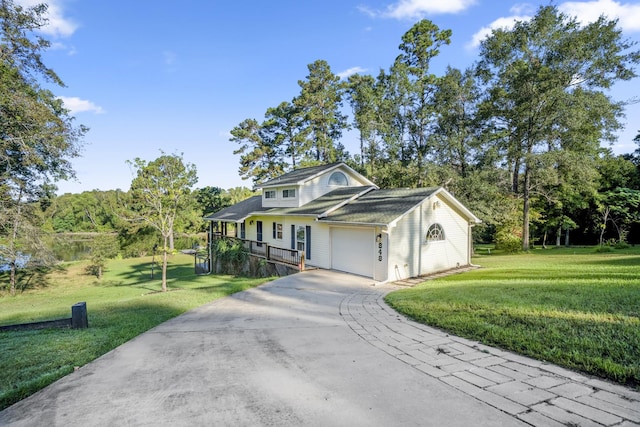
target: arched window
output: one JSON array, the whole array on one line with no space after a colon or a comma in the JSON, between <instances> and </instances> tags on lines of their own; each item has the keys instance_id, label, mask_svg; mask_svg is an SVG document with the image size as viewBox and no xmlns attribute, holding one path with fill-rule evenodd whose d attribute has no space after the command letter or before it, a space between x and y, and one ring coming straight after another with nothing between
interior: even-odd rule
<instances>
[{"instance_id":1,"label":"arched window","mask_svg":"<svg viewBox=\"0 0 640 427\"><path fill-rule=\"evenodd\" d=\"M439 241L445 240L445 234L443 229L441 225L437 223L435 223L430 226L427 231L426 237L426 241L428 242Z\"/></svg>"},{"instance_id":2,"label":"arched window","mask_svg":"<svg viewBox=\"0 0 640 427\"><path fill-rule=\"evenodd\" d=\"M341 172L334 172L330 177L328 182L329 186L347 186L348 182L347 178L345 174Z\"/></svg>"}]
</instances>

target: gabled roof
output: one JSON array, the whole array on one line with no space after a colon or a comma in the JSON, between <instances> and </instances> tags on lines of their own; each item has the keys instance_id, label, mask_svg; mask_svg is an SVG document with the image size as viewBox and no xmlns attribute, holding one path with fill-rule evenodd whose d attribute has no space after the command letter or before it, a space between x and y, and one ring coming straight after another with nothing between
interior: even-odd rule
<instances>
[{"instance_id":1,"label":"gabled roof","mask_svg":"<svg viewBox=\"0 0 640 427\"><path fill-rule=\"evenodd\" d=\"M370 191L374 190L376 186L360 186L356 187L342 187L332 191L300 207L282 208L273 208L261 214L266 215L275 215L279 216L290 215L297 215L318 217L339 208L343 205Z\"/></svg>"},{"instance_id":2,"label":"gabled roof","mask_svg":"<svg viewBox=\"0 0 640 427\"><path fill-rule=\"evenodd\" d=\"M441 187L410 189L378 189L374 186L362 186L358 187L343 187L332 191L300 207L284 208L262 208L262 196L255 196L203 218L206 220L230 222L240 222L253 215L276 216L309 216L317 218L319 222L388 226L392 226L404 216L408 214L427 199L438 196L450 203L468 221L474 223L482 222L447 191Z\"/></svg>"},{"instance_id":3,"label":"gabled roof","mask_svg":"<svg viewBox=\"0 0 640 427\"><path fill-rule=\"evenodd\" d=\"M258 195L259 196L254 196L214 213L203 218L206 220L232 222L241 222L253 213L257 213L270 209L262 207L262 196Z\"/></svg>"},{"instance_id":4,"label":"gabled roof","mask_svg":"<svg viewBox=\"0 0 640 427\"><path fill-rule=\"evenodd\" d=\"M341 167L343 167L355 174L360 175L365 182L370 185L374 185L374 184L344 163L341 162L335 163L298 169L287 173L278 177L256 186L258 189L263 188L284 186L287 185L301 185L308 181L334 169Z\"/></svg>"},{"instance_id":5,"label":"gabled roof","mask_svg":"<svg viewBox=\"0 0 640 427\"><path fill-rule=\"evenodd\" d=\"M354 224L380 225L382 226L391 224L395 221L415 208L427 198L433 195L439 188L432 188L406 189L381 189L367 193L350 203L345 205L321 218L320 221L349 223Z\"/></svg>"}]
</instances>

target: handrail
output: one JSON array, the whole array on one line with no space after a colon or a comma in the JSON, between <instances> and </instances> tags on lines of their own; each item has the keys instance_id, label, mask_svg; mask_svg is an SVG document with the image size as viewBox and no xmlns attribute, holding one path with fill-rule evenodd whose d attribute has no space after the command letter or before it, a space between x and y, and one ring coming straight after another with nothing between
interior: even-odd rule
<instances>
[{"instance_id":1,"label":"handrail","mask_svg":"<svg viewBox=\"0 0 640 427\"><path fill-rule=\"evenodd\" d=\"M228 236L223 236L219 233L213 233L213 239L224 239L232 241L237 241L241 242L245 249L252 255L264 258L286 264L296 266L302 269L302 257L300 251L293 249L283 248L270 245L268 243Z\"/></svg>"}]
</instances>

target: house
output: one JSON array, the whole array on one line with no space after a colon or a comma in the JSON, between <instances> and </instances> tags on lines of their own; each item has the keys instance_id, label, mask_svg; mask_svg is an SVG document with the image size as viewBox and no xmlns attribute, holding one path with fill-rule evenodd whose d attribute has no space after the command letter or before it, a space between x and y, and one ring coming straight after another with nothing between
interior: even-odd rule
<instances>
[{"instance_id":1,"label":"house","mask_svg":"<svg viewBox=\"0 0 640 427\"><path fill-rule=\"evenodd\" d=\"M469 265L472 245L471 228L481 221L443 188L393 189L381 189L343 162L295 170L257 186L263 193L206 217L211 223L210 231L216 230L223 235L232 234L248 243L252 253L264 254L276 259L285 252L303 255L307 265L328 269L334 269L368 277L381 282L398 280Z\"/></svg>"}]
</instances>

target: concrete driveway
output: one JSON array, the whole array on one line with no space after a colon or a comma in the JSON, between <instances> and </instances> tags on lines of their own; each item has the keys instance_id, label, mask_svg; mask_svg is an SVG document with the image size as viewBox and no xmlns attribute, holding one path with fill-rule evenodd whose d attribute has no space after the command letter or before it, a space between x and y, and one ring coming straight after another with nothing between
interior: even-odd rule
<instances>
[{"instance_id":1,"label":"concrete driveway","mask_svg":"<svg viewBox=\"0 0 640 427\"><path fill-rule=\"evenodd\" d=\"M369 321L364 317L354 324L358 310L369 310L356 295L382 294L370 279L317 269L286 277L263 286L210 303L162 324L125 344L39 392L0 413L0 425L51 426L179 425L290 426L514 426L525 424L506 412L477 399L429 374L368 339L360 324ZM371 328L384 330L372 321ZM389 311L388 317L400 317Z\"/></svg>"}]
</instances>

